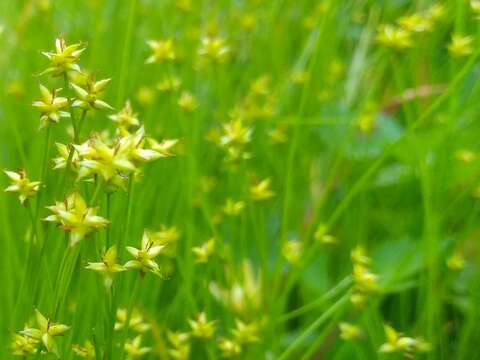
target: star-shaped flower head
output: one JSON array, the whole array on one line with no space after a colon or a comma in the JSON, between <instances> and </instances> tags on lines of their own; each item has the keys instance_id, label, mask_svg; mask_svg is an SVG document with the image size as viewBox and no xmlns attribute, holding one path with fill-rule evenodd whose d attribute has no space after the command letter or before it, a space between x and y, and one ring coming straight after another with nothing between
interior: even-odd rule
<instances>
[{"instance_id":1,"label":"star-shaped flower head","mask_svg":"<svg viewBox=\"0 0 480 360\"><path fill-rule=\"evenodd\" d=\"M173 347L178 348L188 343L190 336L188 333L184 332L178 332L180 331L175 332L173 331L167 330L167 338Z\"/></svg>"},{"instance_id":2,"label":"star-shaped flower head","mask_svg":"<svg viewBox=\"0 0 480 360\"><path fill-rule=\"evenodd\" d=\"M215 248L215 238L212 238L207 241L201 245L197 247L193 247L192 250L195 256L195 261L198 263L207 263L210 257L214 252Z\"/></svg>"},{"instance_id":3,"label":"star-shaped flower head","mask_svg":"<svg viewBox=\"0 0 480 360\"><path fill-rule=\"evenodd\" d=\"M231 198L227 198L225 203L222 209L224 213L230 216L238 216L242 211L245 207L245 202L243 201L235 201Z\"/></svg>"},{"instance_id":4,"label":"star-shaped flower head","mask_svg":"<svg viewBox=\"0 0 480 360\"><path fill-rule=\"evenodd\" d=\"M230 51L230 47L226 45L226 42L224 38L218 37L206 36L201 39L201 45L198 51L198 54L208 60L216 63L220 63L224 62L227 58Z\"/></svg>"},{"instance_id":5,"label":"star-shaped flower head","mask_svg":"<svg viewBox=\"0 0 480 360\"><path fill-rule=\"evenodd\" d=\"M218 346L221 352L222 357L225 358L230 358L237 357L241 352L241 346L234 340L224 338L220 338L222 339L219 339Z\"/></svg>"},{"instance_id":6,"label":"star-shaped flower head","mask_svg":"<svg viewBox=\"0 0 480 360\"><path fill-rule=\"evenodd\" d=\"M32 106L40 110L41 114L40 121L40 129L47 127L51 123L58 123L62 117L66 118L70 117L70 113L62 110L68 106L68 99L64 97L58 97L57 94L63 89L55 89L51 92L44 86L40 84L41 99L33 102Z\"/></svg>"},{"instance_id":7,"label":"star-shaped flower head","mask_svg":"<svg viewBox=\"0 0 480 360\"><path fill-rule=\"evenodd\" d=\"M59 156L52 159L54 165L54 169L65 169L68 163L69 163L71 169L78 173L79 168L79 157L78 152L72 150L69 145L59 143L55 143Z\"/></svg>"},{"instance_id":8,"label":"star-shaped flower head","mask_svg":"<svg viewBox=\"0 0 480 360\"><path fill-rule=\"evenodd\" d=\"M350 341L359 339L362 335L362 331L359 326L349 323L345 322L341 322L340 324L339 322L340 338L341 338L346 341Z\"/></svg>"},{"instance_id":9,"label":"star-shaped flower head","mask_svg":"<svg viewBox=\"0 0 480 360\"><path fill-rule=\"evenodd\" d=\"M94 174L101 176L107 183L115 185L120 188L124 188L124 181L126 177L121 175L126 175L140 172L137 166L142 163L154 160L162 156L159 152L145 147L145 129L141 127L133 134L128 133L111 141L106 141L97 134L95 134L88 140L82 144L74 146L78 153L80 158L80 167L78 175L78 179L86 178Z\"/></svg>"},{"instance_id":10,"label":"star-shaped flower head","mask_svg":"<svg viewBox=\"0 0 480 360\"><path fill-rule=\"evenodd\" d=\"M16 172L4 170L5 174L8 176L12 183L12 184L5 189L6 192L17 192L21 205L25 204L25 202L29 197L33 197L38 192L41 182L37 181L31 181L27 178L26 173L22 168Z\"/></svg>"},{"instance_id":11,"label":"star-shaped flower head","mask_svg":"<svg viewBox=\"0 0 480 360\"><path fill-rule=\"evenodd\" d=\"M50 66L41 74L51 74L54 76L58 76L71 71L80 71L80 68L77 63L82 53L85 49L81 43L71 45L67 45L63 38L57 38L55 42L55 50L50 52L42 52L50 61Z\"/></svg>"},{"instance_id":12,"label":"star-shaped flower head","mask_svg":"<svg viewBox=\"0 0 480 360\"><path fill-rule=\"evenodd\" d=\"M378 29L377 40L381 44L394 49L400 50L408 48L413 46L413 44L411 36L411 32L405 29L391 25L383 25Z\"/></svg>"},{"instance_id":13,"label":"star-shaped flower head","mask_svg":"<svg viewBox=\"0 0 480 360\"><path fill-rule=\"evenodd\" d=\"M147 323L141 313L138 309L134 308L130 317L129 329L141 334L146 332L151 329L151 324ZM122 308L118 308L116 315L116 320L114 327L115 330L118 331L124 328L127 318L128 313L126 309Z\"/></svg>"},{"instance_id":14,"label":"star-shaped flower head","mask_svg":"<svg viewBox=\"0 0 480 360\"><path fill-rule=\"evenodd\" d=\"M166 40L147 40L147 44L150 48L152 50L152 54L147 58L146 62L147 64L156 63L161 63L165 61L175 61L176 57L173 40L168 39Z\"/></svg>"},{"instance_id":15,"label":"star-shaped flower head","mask_svg":"<svg viewBox=\"0 0 480 360\"><path fill-rule=\"evenodd\" d=\"M151 351L151 347L142 347L142 337L143 336L139 335L132 340L126 342L124 346L125 351L127 354L127 359L131 360L140 358L142 357Z\"/></svg>"},{"instance_id":16,"label":"star-shaped flower head","mask_svg":"<svg viewBox=\"0 0 480 360\"><path fill-rule=\"evenodd\" d=\"M106 79L95 81L93 77L90 76L86 79L84 88L71 82L71 85L76 95L76 98L73 103L72 106L81 108L85 110L97 110L108 109L113 110L113 107L112 107L100 98L105 90L107 85L111 79Z\"/></svg>"},{"instance_id":17,"label":"star-shaped flower head","mask_svg":"<svg viewBox=\"0 0 480 360\"><path fill-rule=\"evenodd\" d=\"M102 276L104 280L104 284L107 289L110 288L113 282L113 278L116 273L121 272L126 270L123 266L117 263L117 250L115 245L108 249L102 257L101 262L94 263L90 262L87 264L86 269L92 270L97 272Z\"/></svg>"},{"instance_id":18,"label":"star-shaped flower head","mask_svg":"<svg viewBox=\"0 0 480 360\"><path fill-rule=\"evenodd\" d=\"M81 345L76 344L72 346L72 349L75 355L81 358L92 360L96 359L95 347L94 346L88 339L84 344L83 346Z\"/></svg>"},{"instance_id":19,"label":"star-shaped flower head","mask_svg":"<svg viewBox=\"0 0 480 360\"><path fill-rule=\"evenodd\" d=\"M250 142L251 138L252 130L250 127L244 125L243 121L240 119L235 119L223 125L223 134L221 138L221 145L226 146L243 146Z\"/></svg>"},{"instance_id":20,"label":"star-shaped flower head","mask_svg":"<svg viewBox=\"0 0 480 360\"><path fill-rule=\"evenodd\" d=\"M23 335L18 334L14 334L10 347L12 355L17 356L21 356L25 358L30 355L34 355L38 348L39 340L34 339Z\"/></svg>"},{"instance_id":21,"label":"star-shaped flower head","mask_svg":"<svg viewBox=\"0 0 480 360\"><path fill-rule=\"evenodd\" d=\"M235 321L236 327L231 331L236 341L240 344L245 344L258 342L260 340L258 334L259 330L259 326L256 322L246 323L242 322L238 317Z\"/></svg>"},{"instance_id":22,"label":"star-shaped flower head","mask_svg":"<svg viewBox=\"0 0 480 360\"><path fill-rule=\"evenodd\" d=\"M109 116L110 119L115 122L118 127L128 129L134 127L138 127L140 124L137 114L133 112L130 101L127 101L123 109L119 112L115 114Z\"/></svg>"},{"instance_id":23,"label":"star-shaped flower head","mask_svg":"<svg viewBox=\"0 0 480 360\"><path fill-rule=\"evenodd\" d=\"M149 137L148 141L151 149L157 152L163 157L170 157L175 156L175 154L172 150L178 142L178 139L165 139L160 142L158 142L155 140Z\"/></svg>"},{"instance_id":24,"label":"star-shaped flower head","mask_svg":"<svg viewBox=\"0 0 480 360\"><path fill-rule=\"evenodd\" d=\"M453 34L450 44L448 46L448 50L453 57L464 57L468 56L472 54L474 50L474 38L471 36L463 36L459 34Z\"/></svg>"},{"instance_id":25,"label":"star-shaped flower head","mask_svg":"<svg viewBox=\"0 0 480 360\"><path fill-rule=\"evenodd\" d=\"M191 92L187 91L183 91L180 96L177 102L180 108L184 111L188 113L190 113L194 111L198 108L198 102L196 98Z\"/></svg>"},{"instance_id":26,"label":"star-shaped flower head","mask_svg":"<svg viewBox=\"0 0 480 360\"><path fill-rule=\"evenodd\" d=\"M66 325L55 323L45 317L35 308L35 314L38 328L26 328L20 332L20 334L37 341L41 341L41 342L47 353L52 353L59 357L57 345L54 339L54 337L63 335L70 327Z\"/></svg>"},{"instance_id":27,"label":"star-shaped flower head","mask_svg":"<svg viewBox=\"0 0 480 360\"><path fill-rule=\"evenodd\" d=\"M135 259L127 262L124 266L128 269L139 269L142 276L146 273L150 272L156 275L161 276L160 269L158 265L154 260L160 253L164 247L164 245L156 245L154 241L150 237L149 232L145 229L142 239L141 244L141 248L139 249L129 246L127 246L127 250Z\"/></svg>"},{"instance_id":28,"label":"star-shaped flower head","mask_svg":"<svg viewBox=\"0 0 480 360\"><path fill-rule=\"evenodd\" d=\"M58 202L54 205L47 207L53 214L43 220L58 223L61 228L70 233L70 245L73 246L89 234L106 226L109 222L104 218L97 215L97 209L87 207L86 203L78 191L76 191L71 194L62 202Z\"/></svg>"},{"instance_id":29,"label":"star-shaped flower head","mask_svg":"<svg viewBox=\"0 0 480 360\"><path fill-rule=\"evenodd\" d=\"M275 194L274 192L270 190L271 182L271 178L267 178L255 184L250 187L250 195L253 201L261 201L266 200L276 195Z\"/></svg>"},{"instance_id":30,"label":"star-shaped flower head","mask_svg":"<svg viewBox=\"0 0 480 360\"><path fill-rule=\"evenodd\" d=\"M196 319L190 319L189 322L190 326L192 329L192 336L203 339L207 339L211 338L214 334L215 330L215 321L208 321L205 312L201 312L201 313L197 315Z\"/></svg>"},{"instance_id":31,"label":"star-shaped flower head","mask_svg":"<svg viewBox=\"0 0 480 360\"><path fill-rule=\"evenodd\" d=\"M378 351L381 353L402 353L405 357L409 358L413 357L415 353L423 352L427 352L431 350L431 345L422 339L418 339L404 336L388 325L384 325L384 327L386 338L386 342L382 344Z\"/></svg>"}]
</instances>

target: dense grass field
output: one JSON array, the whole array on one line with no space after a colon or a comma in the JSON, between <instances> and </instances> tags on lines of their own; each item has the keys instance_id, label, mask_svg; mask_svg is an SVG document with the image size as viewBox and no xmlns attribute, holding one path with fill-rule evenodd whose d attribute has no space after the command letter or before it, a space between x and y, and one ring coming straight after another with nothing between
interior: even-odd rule
<instances>
[{"instance_id":1,"label":"dense grass field","mask_svg":"<svg viewBox=\"0 0 480 360\"><path fill-rule=\"evenodd\" d=\"M480 180L480 85L480 1L376 0L121 0L1 0L0 5L0 165L2 169L0 203L0 359L271 359L430 359L479 360L480 322Z\"/></svg>"}]
</instances>

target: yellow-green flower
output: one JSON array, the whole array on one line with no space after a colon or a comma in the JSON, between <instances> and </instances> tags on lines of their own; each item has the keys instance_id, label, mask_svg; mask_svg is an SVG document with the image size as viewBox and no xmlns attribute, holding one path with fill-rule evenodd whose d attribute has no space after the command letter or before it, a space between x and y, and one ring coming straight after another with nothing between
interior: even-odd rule
<instances>
[{"instance_id":1,"label":"yellow-green flower","mask_svg":"<svg viewBox=\"0 0 480 360\"><path fill-rule=\"evenodd\" d=\"M238 356L241 352L241 346L234 340L227 339L223 338L221 338L218 342L218 346L221 352L222 357L226 358L230 358Z\"/></svg>"},{"instance_id":2,"label":"yellow-green flower","mask_svg":"<svg viewBox=\"0 0 480 360\"><path fill-rule=\"evenodd\" d=\"M166 61L175 61L176 57L173 40L168 39L166 40L147 40L147 44L150 48L152 50L152 54L147 58L146 62L147 64L156 63L160 63Z\"/></svg>"},{"instance_id":3,"label":"yellow-green flower","mask_svg":"<svg viewBox=\"0 0 480 360\"><path fill-rule=\"evenodd\" d=\"M72 345L72 349L75 355L81 358L92 360L96 359L96 355L94 345L88 340L86 340L83 346L78 344L76 344Z\"/></svg>"},{"instance_id":4,"label":"yellow-green flower","mask_svg":"<svg viewBox=\"0 0 480 360\"><path fill-rule=\"evenodd\" d=\"M230 47L226 45L225 39L218 37L205 36L201 40L201 45L198 51L199 55L213 62L220 63L225 61L230 51Z\"/></svg>"},{"instance_id":5,"label":"yellow-green flower","mask_svg":"<svg viewBox=\"0 0 480 360\"><path fill-rule=\"evenodd\" d=\"M89 140L82 144L74 146L78 153L80 158L80 168L78 176L79 179L85 178L95 174L102 176L104 180L122 188L122 178L117 176L121 174L130 174L138 171L137 164L150 161L158 158L162 156L159 152L149 149L144 148L145 142L145 130L141 126L135 133L126 135L118 138L110 145L97 135L92 136Z\"/></svg>"},{"instance_id":6,"label":"yellow-green flower","mask_svg":"<svg viewBox=\"0 0 480 360\"><path fill-rule=\"evenodd\" d=\"M105 79L98 81L94 81L92 77L88 77L84 88L80 86L73 83L70 84L72 87L76 95L76 98L71 106L83 108L84 110L107 109L113 110L113 107L112 107L104 101L99 98L105 90L107 85L111 79Z\"/></svg>"},{"instance_id":7,"label":"yellow-green flower","mask_svg":"<svg viewBox=\"0 0 480 360\"><path fill-rule=\"evenodd\" d=\"M168 340L173 347L174 348L168 350L169 355L174 359L179 360L186 360L190 358L190 345L188 342L191 336L187 333L179 332L173 332L168 329L167 335Z\"/></svg>"},{"instance_id":8,"label":"yellow-green flower","mask_svg":"<svg viewBox=\"0 0 480 360\"><path fill-rule=\"evenodd\" d=\"M417 13L412 15L404 16L400 17L398 22L401 27L407 31L413 32L417 33L428 32L432 30L433 26L432 22L429 17Z\"/></svg>"},{"instance_id":9,"label":"yellow-green flower","mask_svg":"<svg viewBox=\"0 0 480 360\"><path fill-rule=\"evenodd\" d=\"M195 98L193 94L187 91L183 91L180 96L178 100L178 104L181 109L186 112L191 112L195 111L198 107L198 102L196 98Z\"/></svg>"},{"instance_id":10,"label":"yellow-green flower","mask_svg":"<svg viewBox=\"0 0 480 360\"><path fill-rule=\"evenodd\" d=\"M251 140L252 129L244 125L240 119L230 121L229 123L223 125L223 134L220 139L220 144L227 147L230 146L243 146L250 142Z\"/></svg>"},{"instance_id":11,"label":"yellow-green flower","mask_svg":"<svg viewBox=\"0 0 480 360\"><path fill-rule=\"evenodd\" d=\"M255 201L263 201L271 198L276 195L275 194L272 190L270 190L271 183L271 179L269 178L265 178L267 179L262 180L255 184L250 187L250 194L251 198Z\"/></svg>"},{"instance_id":12,"label":"yellow-green flower","mask_svg":"<svg viewBox=\"0 0 480 360\"><path fill-rule=\"evenodd\" d=\"M106 288L110 288L113 282L113 278L116 273L121 272L126 270L125 268L117 263L117 250L115 245L108 249L102 257L101 262L94 263L88 262L86 269L92 270L97 272L101 274L104 280L104 284Z\"/></svg>"},{"instance_id":13,"label":"yellow-green flower","mask_svg":"<svg viewBox=\"0 0 480 360\"><path fill-rule=\"evenodd\" d=\"M78 152L74 151L69 146L60 143L56 143L57 150L60 156L53 158L54 169L65 169L67 165L70 157L70 167L76 171L80 168L79 161L80 161L79 157Z\"/></svg>"},{"instance_id":14,"label":"yellow-green flower","mask_svg":"<svg viewBox=\"0 0 480 360\"><path fill-rule=\"evenodd\" d=\"M149 138L148 141L151 149L155 151L161 155L163 157L168 157L175 156L175 154L172 150L178 143L178 139L165 139L160 142L156 141L155 139Z\"/></svg>"},{"instance_id":15,"label":"yellow-green flower","mask_svg":"<svg viewBox=\"0 0 480 360\"><path fill-rule=\"evenodd\" d=\"M449 269L456 271L462 270L466 265L466 262L464 257L462 253L456 251L448 257L446 262Z\"/></svg>"},{"instance_id":16,"label":"yellow-green flower","mask_svg":"<svg viewBox=\"0 0 480 360\"><path fill-rule=\"evenodd\" d=\"M245 202L243 201L235 201L231 198L227 198L225 203L222 209L224 213L230 216L237 216L242 212L245 207Z\"/></svg>"},{"instance_id":17,"label":"yellow-green flower","mask_svg":"<svg viewBox=\"0 0 480 360\"><path fill-rule=\"evenodd\" d=\"M4 171L11 181L12 184L5 189L5 192L17 192L21 205L25 204L26 200L31 197L35 196L39 189L41 182L37 181L31 181L27 178L26 173L22 168L16 172L4 170Z\"/></svg>"},{"instance_id":18,"label":"yellow-green flower","mask_svg":"<svg viewBox=\"0 0 480 360\"><path fill-rule=\"evenodd\" d=\"M189 323L192 330L192 336L203 339L207 339L211 338L214 334L215 330L215 321L208 321L205 312L201 312L195 319L189 319Z\"/></svg>"},{"instance_id":19,"label":"yellow-green flower","mask_svg":"<svg viewBox=\"0 0 480 360\"><path fill-rule=\"evenodd\" d=\"M321 242L319 243L328 244L335 244L337 243L337 239L332 235L328 233L328 229L327 225L323 224L319 224L314 234L314 236L315 240Z\"/></svg>"},{"instance_id":20,"label":"yellow-green flower","mask_svg":"<svg viewBox=\"0 0 480 360\"><path fill-rule=\"evenodd\" d=\"M235 328L231 331L236 341L240 344L246 344L258 342L260 340L259 335L259 327L257 322L245 323L239 319L235 319Z\"/></svg>"},{"instance_id":21,"label":"yellow-green flower","mask_svg":"<svg viewBox=\"0 0 480 360\"><path fill-rule=\"evenodd\" d=\"M32 106L40 110L41 114L40 121L40 128L45 128L51 122L58 123L63 116L65 118L70 117L70 113L62 110L68 106L68 99L64 97L58 97L57 94L63 89L55 89L51 92L44 86L40 84L41 99L32 103Z\"/></svg>"},{"instance_id":22,"label":"yellow-green flower","mask_svg":"<svg viewBox=\"0 0 480 360\"><path fill-rule=\"evenodd\" d=\"M61 228L70 233L70 245L73 246L89 234L106 226L109 222L104 218L97 215L97 208L88 208L85 201L77 190L71 194L62 202L56 202L55 205L46 207L54 213L43 220L58 223Z\"/></svg>"},{"instance_id":23,"label":"yellow-green flower","mask_svg":"<svg viewBox=\"0 0 480 360\"><path fill-rule=\"evenodd\" d=\"M82 53L85 49L80 43L75 44L71 45L67 45L63 38L57 38L55 42L55 50L51 52L41 52L50 60L51 66L41 73L43 74L51 74L57 76L67 72L74 71L80 71L80 68L77 63Z\"/></svg>"},{"instance_id":24,"label":"yellow-green flower","mask_svg":"<svg viewBox=\"0 0 480 360\"><path fill-rule=\"evenodd\" d=\"M128 129L132 127L138 127L140 124L137 114L133 112L130 101L127 101L123 109L119 112L115 114L109 116L110 119L116 123L118 127Z\"/></svg>"},{"instance_id":25,"label":"yellow-green flower","mask_svg":"<svg viewBox=\"0 0 480 360\"><path fill-rule=\"evenodd\" d=\"M420 338L418 339L404 336L388 325L384 325L384 327L386 338L386 342L382 344L378 351L381 353L401 353L407 357L412 357L416 353L427 352L431 350L431 345Z\"/></svg>"},{"instance_id":26,"label":"yellow-green flower","mask_svg":"<svg viewBox=\"0 0 480 360\"><path fill-rule=\"evenodd\" d=\"M150 272L156 275L161 276L160 269L158 265L154 260L160 253L165 246L163 245L156 245L154 241L150 237L149 232L145 230L142 239L141 244L141 248L139 249L129 246L127 246L127 250L135 259L127 262L124 266L128 269L139 269L142 275L146 273L146 272Z\"/></svg>"},{"instance_id":27,"label":"yellow-green flower","mask_svg":"<svg viewBox=\"0 0 480 360\"><path fill-rule=\"evenodd\" d=\"M59 357L57 344L54 339L54 337L63 335L70 327L66 325L55 323L45 317L35 308L35 314L38 328L26 328L21 331L20 330L20 334L37 341L41 342L43 346L48 353L52 353Z\"/></svg>"},{"instance_id":28,"label":"yellow-green flower","mask_svg":"<svg viewBox=\"0 0 480 360\"><path fill-rule=\"evenodd\" d=\"M283 257L287 260L287 262L293 265L297 264L300 260L303 252L303 247L301 242L297 240L288 240L283 244L282 249L282 253Z\"/></svg>"},{"instance_id":29,"label":"yellow-green flower","mask_svg":"<svg viewBox=\"0 0 480 360\"><path fill-rule=\"evenodd\" d=\"M147 323L141 313L138 309L134 308L130 317L129 329L135 332L142 334L146 332L151 329L151 324ZM128 313L126 309L122 308L118 308L116 314L116 320L114 327L115 330L118 331L124 328L127 318Z\"/></svg>"},{"instance_id":30,"label":"yellow-green flower","mask_svg":"<svg viewBox=\"0 0 480 360\"><path fill-rule=\"evenodd\" d=\"M412 46L413 44L411 37L411 32L402 28L397 27L393 25L385 25L378 28L377 41L385 46L400 50L408 48Z\"/></svg>"},{"instance_id":31,"label":"yellow-green flower","mask_svg":"<svg viewBox=\"0 0 480 360\"><path fill-rule=\"evenodd\" d=\"M34 355L38 348L40 341L23 335L18 334L14 334L12 341L10 345L10 349L13 356L21 356L25 358L30 355Z\"/></svg>"},{"instance_id":32,"label":"yellow-green flower","mask_svg":"<svg viewBox=\"0 0 480 360\"><path fill-rule=\"evenodd\" d=\"M151 347L142 347L142 337L143 336L139 335L132 340L127 341L124 346L125 351L127 354L127 359L131 360L140 358L142 357L151 351Z\"/></svg>"},{"instance_id":33,"label":"yellow-green flower","mask_svg":"<svg viewBox=\"0 0 480 360\"><path fill-rule=\"evenodd\" d=\"M170 92L178 90L181 84L181 80L178 78L174 76L168 76L164 78L157 84L157 89L162 92Z\"/></svg>"},{"instance_id":34,"label":"yellow-green flower","mask_svg":"<svg viewBox=\"0 0 480 360\"><path fill-rule=\"evenodd\" d=\"M198 263L207 263L209 259L210 256L214 253L215 247L215 239L211 238L200 246L196 247L193 247L192 250L195 256L195 261Z\"/></svg>"},{"instance_id":35,"label":"yellow-green flower","mask_svg":"<svg viewBox=\"0 0 480 360\"><path fill-rule=\"evenodd\" d=\"M468 56L472 54L474 49L473 46L474 38L471 36L463 36L459 34L453 34L450 44L448 46L448 50L452 56L457 58L462 57Z\"/></svg>"},{"instance_id":36,"label":"yellow-green flower","mask_svg":"<svg viewBox=\"0 0 480 360\"><path fill-rule=\"evenodd\" d=\"M357 340L358 339L362 336L362 332L360 328L356 325L349 323L345 322L341 322L339 325L340 334L340 338L347 341Z\"/></svg>"}]
</instances>

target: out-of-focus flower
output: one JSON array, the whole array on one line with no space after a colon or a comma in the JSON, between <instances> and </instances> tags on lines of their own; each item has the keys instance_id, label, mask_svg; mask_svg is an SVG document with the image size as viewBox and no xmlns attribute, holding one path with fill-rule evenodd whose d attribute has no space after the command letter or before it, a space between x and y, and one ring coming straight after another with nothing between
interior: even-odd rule
<instances>
[{"instance_id":1,"label":"out-of-focus flower","mask_svg":"<svg viewBox=\"0 0 480 360\"><path fill-rule=\"evenodd\" d=\"M234 340L223 338L221 338L218 342L218 346L221 352L222 357L227 358L232 358L238 356L241 352L241 346Z\"/></svg>"},{"instance_id":2,"label":"out-of-focus flower","mask_svg":"<svg viewBox=\"0 0 480 360\"><path fill-rule=\"evenodd\" d=\"M195 319L190 319L189 322L192 332L191 331L192 336L203 339L207 339L211 338L214 334L215 328L215 321L208 321L205 312L201 312Z\"/></svg>"},{"instance_id":3,"label":"out-of-focus flower","mask_svg":"<svg viewBox=\"0 0 480 360\"><path fill-rule=\"evenodd\" d=\"M340 332L340 336L343 340L350 341L359 339L362 335L362 332L360 328L356 325L354 325L350 323L345 322L341 322L339 325Z\"/></svg>"},{"instance_id":4,"label":"out-of-focus flower","mask_svg":"<svg viewBox=\"0 0 480 360\"><path fill-rule=\"evenodd\" d=\"M226 45L226 40L220 37L204 36L201 41L201 45L197 53L204 58L213 62L218 63L224 62L227 58L230 51L230 47Z\"/></svg>"},{"instance_id":5,"label":"out-of-focus flower","mask_svg":"<svg viewBox=\"0 0 480 360\"><path fill-rule=\"evenodd\" d=\"M195 261L198 263L207 263L209 259L210 256L214 253L215 247L215 240L216 239L212 238L207 241L201 245L197 247L193 247L192 250L195 256Z\"/></svg>"},{"instance_id":6,"label":"out-of-focus flower","mask_svg":"<svg viewBox=\"0 0 480 360\"><path fill-rule=\"evenodd\" d=\"M382 344L378 351L381 353L401 353L407 357L412 357L416 353L427 352L431 350L431 345L422 339L417 339L409 337L406 337L399 333L389 325L384 325L384 327L386 338L386 343Z\"/></svg>"},{"instance_id":7,"label":"out-of-focus flower","mask_svg":"<svg viewBox=\"0 0 480 360\"><path fill-rule=\"evenodd\" d=\"M413 44L411 37L411 32L393 25L383 25L378 29L377 40L380 43L388 47L400 50L408 48L412 46Z\"/></svg>"},{"instance_id":8,"label":"out-of-focus flower","mask_svg":"<svg viewBox=\"0 0 480 360\"><path fill-rule=\"evenodd\" d=\"M421 14L416 13L414 14L400 17L398 20L400 26L407 31L418 33L427 32L432 31L433 25L429 17L425 16Z\"/></svg>"},{"instance_id":9,"label":"out-of-focus flower","mask_svg":"<svg viewBox=\"0 0 480 360\"><path fill-rule=\"evenodd\" d=\"M222 209L224 213L230 216L237 216L242 212L245 207L245 202L243 201L235 201L231 198L227 198L225 203Z\"/></svg>"},{"instance_id":10,"label":"out-of-focus flower","mask_svg":"<svg viewBox=\"0 0 480 360\"><path fill-rule=\"evenodd\" d=\"M157 84L157 89L162 92L172 92L178 90L181 84L181 80L178 78L174 76L168 76L164 78Z\"/></svg>"},{"instance_id":11,"label":"out-of-focus flower","mask_svg":"<svg viewBox=\"0 0 480 360\"><path fill-rule=\"evenodd\" d=\"M188 333L178 332L167 331L167 337L169 341L173 348L168 350L169 355L174 359L179 360L188 360L190 357L190 346L189 342L190 336Z\"/></svg>"},{"instance_id":12,"label":"out-of-focus flower","mask_svg":"<svg viewBox=\"0 0 480 360\"><path fill-rule=\"evenodd\" d=\"M357 246L351 253L351 256L353 264L353 273L354 291L351 297L351 302L357 306L362 306L367 299L368 295L376 293L381 289L377 282L379 277L377 275L370 271L369 266L371 259L365 254L365 250L361 246Z\"/></svg>"},{"instance_id":13,"label":"out-of-focus flower","mask_svg":"<svg viewBox=\"0 0 480 360\"><path fill-rule=\"evenodd\" d=\"M235 328L231 331L236 341L240 344L246 344L258 342L260 340L259 335L259 326L257 322L246 323L241 321L240 319L235 319Z\"/></svg>"},{"instance_id":14,"label":"out-of-focus flower","mask_svg":"<svg viewBox=\"0 0 480 360\"><path fill-rule=\"evenodd\" d=\"M320 242L321 243L331 245L331 244L335 244L337 243L337 239L332 235L328 233L328 226L324 224L319 224L314 234L314 236L315 240Z\"/></svg>"},{"instance_id":15,"label":"out-of-focus flower","mask_svg":"<svg viewBox=\"0 0 480 360\"><path fill-rule=\"evenodd\" d=\"M198 107L198 102L196 98L195 98L193 94L187 91L183 91L180 96L178 100L178 104L181 109L186 112L191 112L195 111Z\"/></svg>"},{"instance_id":16,"label":"out-of-focus flower","mask_svg":"<svg viewBox=\"0 0 480 360\"><path fill-rule=\"evenodd\" d=\"M151 326L144 318L141 313L138 309L134 308L130 317L129 329L137 333L142 334L150 330ZM117 331L124 329L127 320L128 314L127 310L123 308L118 308L116 314L116 320L114 328Z\"/></svg>"},{"instance_id":17,"label":"out-of-focus flower","mask_svg":"<svg viewBox=\"0 0 480 360\"><path fill-rule=\"evenodd\" d=\"M10 347L12 355L17 356L21 356L25 358L30 355L34 355L37 350L40 341L30 337L18 334L14 334Z\"/></svg>"},{"instance_id":18,"label":"out-of-focus flower","mask_svg":"<svg viewBox=\"0 0 480 360\"><path fill-rule=\"evenodd\" d=\"M173 39L168 39L166 40L151 40L147 41L147 45L149 46L153 53L147 58L146 62L147 64L156 63L161 63L165 61L173 61L176 59L176 55L174 47Z\"/></svg>"},{"instance_id":19,"label":"out-of-focus flower","mask_svg":"<svg viewBox=\"0 0 480 360\"><path fill-rule=\"evenodd\" d=\"M151 347L142 347L142 337L143 336L139 335L132 340L127 341L124 346L125 351L127 354L127 359L131 360L140 358L142 357L151 351Z\"/></svg>"},{"instance_id":20,"label":"out-of-focus flower","mask_svg":"<svg viewBox=\"0 0 480 360\"><path fill-rule=\"evenodd\" d=\"M271 178L267 178L255 184L250 187L250 194L251 198L255 201L263 201L271 198L276 195L275 194L274 192L270 190L271 182Z\"/></svg>"},{"instance_id":21,"label":"out-of-focus flower","mask_svg":"<svg viewBox=\"0 0 480 360\"><path fill-rule=\"evenodd\" d=\"M461 253L457 251L452 254L448 257L446 262L449 269L456 271L462 270L465 267L466 263L465 259L462 253Z\"/></svg>"},{"instance_id":22,"label":"out-of-focus flower","mask_svg":"<svg viewBox=\"0 0 480 360\"><path fill-rule=\"evenodd\" d=\"M296 264L300 261L303 251L302 243L297 240L288 240L283 244L282 249L282 254L289 264L294 264L292 265Z\"/></svg>"},{"instance_id":23,"label":"out-of-focus flower","mask_svg":"<svg viewBox=\"0 0 480 360\"><path fill-rule=\"evenodd\" d=\"M86 341L85 341L84 345L75 344L71 347L75 355L81 358L92 360L96 359L96 355L94 345L88 340Z\"/></svg>"},{"instance_id":24,"label":"out-of-focus flower","mask_svg":"<svg viewBox=\"0 0 480 360\"><path fill-rule=\"evenodd\" d=\"M118 127L128 129L133 127L137 127L141 124L138 118L138 114L134 113L132 109L130 101L126 101L125 105L121 111L115 114L109 116L110 119L116 123Z\"/></svg>"},{"instance_id":25,"label":"out-of-focus flower","mask_svg":"<svg viewBox=\"0 0 480 360\"><path fill-rule=\"evenodd\" d=\"M459 34L453 34L451 41L448 46L448 50L452 56L458 58L468 56L473 53L473 46L474 38L471 36L463 36Z\"/></svg>"}]
</instances>

